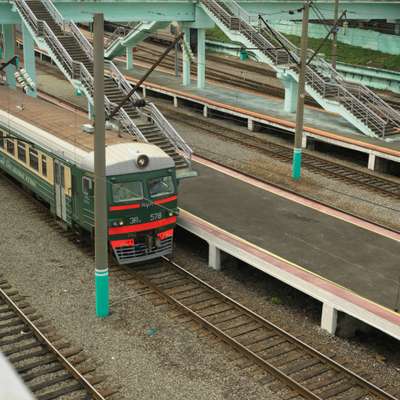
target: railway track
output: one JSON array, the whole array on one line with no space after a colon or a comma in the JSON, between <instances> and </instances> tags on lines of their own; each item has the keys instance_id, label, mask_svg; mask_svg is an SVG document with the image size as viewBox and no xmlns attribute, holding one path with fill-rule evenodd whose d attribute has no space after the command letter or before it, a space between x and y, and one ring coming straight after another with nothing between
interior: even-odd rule
<instances>
[{"instance_id":1,"label":"railway track","mask_svg":"<svg viewBox=\"0 0 400 400\"><path fill-rule=\"evenodd\" d=\"M339 180L344 181L369 190L384 196L400 199L400 183L393 180L387 179L365 172L360 171L336 162L313 155L306 151L303 151L302 166L306 169L314 173ZM192 127L200 129L208 134L222 138L226 140L238 143L244 146L252 148L282 162L292 162L293 151L291 147L275 143L267 140L254 137L233 129L223 127L216 123L214 123L208 118L206 124L202 119L190 117L185 113L178 109L159 104L161 111L171 110L167 115L169 119L179 121ZM270 127L271 132L279 129Z\"/></svg>"},{"instance_id":2,"label":"railway track","mask_svg":"<svg viewBox=\"0 0 400 400\"><path fill-rule=\"evenodd\" d=\"M384 391L366 379L354 373L333 359L328 357L244 306L230 298L165 257L161 263L147 265L134 268L115 266L111 269L111 274L123 281L138 281L142 293L154 293L175 308L177 317L187 316L237 351L237 359L243 359L245 368L256 366L266 372L260 379L260 383L269 385L273 391L279 392L284 399L337 400L341 399L352 400L396 400L395 396Z\"/></svg>"},{"instance_id":3,"label":"railway track","mask_svg":"<svg viewBox=\"0 0 400 400\"><path fill-rule=\"evenodd\" d=\"M339 362L331 350L328 357L249 309L230 298L167 258L154 263L130 268L126 266L110 265L110 275L134 287L137 295L150 297L155 305L169 304L173 308L174 316L180 323L187 323L189 319L235 350L234 362L239 361L241 369L258 368L252 375L262 384L266 385L286 400L310 399L315 400L384 400L396 400L397 398L371 382L371 377L357 375ZM16 292L9 292L7 297L15 296L11 302L2 293L12 288L0 277L0 351L4 351L19 371L28 381L31 388L45 390L55 385L63 385L68 382L68 387L56 386L57 390L78 391L83 394L82 399L104 399L116 392L106 388L100 393L101 397L95 397L91 392L85 393L86 389L76 376L64 368L65 361L61 361L53 352L54 345L49 342L49 338L57 345L58 351L71 364L81 364L85 359L79 358L79 350L72 349L32 310ZM48 215L48 224L66 238L72 241L89 256L93 257L93 250L89 243L79 240L73 232L65 231L52 216ZM43 216L48 212L43 204L36 200L33 212ZM93 369L90 364L82 368L78 375L91 373ZM92 377L86 379L92 386L101 383L101 378ZM46 393L41 397L37 396L39 400L58 398ZM34 333L30 327L40 327L42 332ZM24 351L37 349L39 350L32 356ZM34 387L36 376L40 381L39 386ZM30 196L24 190L18 189L23 195ZM35 359L35 363L29 361L33 357L45 357ZM22 356L13 356L19 352L25 352ZM17 311L15 305L22 310L22 315ZM11 340L11 344L4 343L4 339ZM28 365L19 365L18 362L26 363L28 359ZM54 369L61 375L54 376ZM64 393L63 400L70 398ZM41 366L36 372L31 369ZM78 354L78 359L70 360ZM25 346L26 340L32 341ZM24 315L30 318L25 320ZM43 333L47 334L47 340Z\"/></svg>"},{"instance_id":4,"label":"railway track","mask_svg":"<svg viewBox=\"0 0 400 400\"><path fill-rule=\"evenodd\" d=\"M33 394L37 400L68 399L102 400L116 398L112 396L118 392L114 389L104 387L105 377L95 375L96 368L79 347L73 347L55 332L49 321L45 321L36 311L25 302L25 298L19 295L0 274L0 350L9 360Z\"/></svg>"}]
</instances>

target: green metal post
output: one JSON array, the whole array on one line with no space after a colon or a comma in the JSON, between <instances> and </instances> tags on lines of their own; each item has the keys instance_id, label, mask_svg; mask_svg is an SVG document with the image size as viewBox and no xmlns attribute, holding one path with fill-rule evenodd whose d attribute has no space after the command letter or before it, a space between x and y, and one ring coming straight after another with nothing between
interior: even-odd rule
<instances>
[{"instance_id":1,"label":"green metal post","mask_svg":"<svg viewBox=\"0 0 400 400\"><path fill-rule=\"evenodd\" d=\"M187 46L182 46L183 48L183 67L182 65L183 70L182 72L183 78L183 82L182 82L184 86L189 86L191 82L191 78L190 73L191 67L190 56L187 51L188 50L185 49L190 47L190 28L186 27L182 27L182 32L184 33L184 37L183 39L186 43Z\"/></svg>"},{"instance_id":2,"label":"green metal post","mask_svg":"<svg viewBox=\"0 0 400 400\"><path fill-rule=\"evenodd\" d=\"M133 48L129 46L127 46L126 49L126 70L131 70L133 67Z\"/></svg>"},{"instance_id":3,"label":"green metal post","mask_svg":"<svg viewBox=\"0 0 400 400\"><path fill-rule=\"evenodd\" d=\"M206 67L205 44L205 29L199 29L201 28L197 29L197 88L202 89L205 87L205 71Z\"/></svg>"},{"instance_id":4,"label":"green metal post","mask_svg":"<svg viewBox=\"0 0 400 400\"><path fill-rule=\"evenodd\" d=\"M304 108L305 86L305 72L307 60L308 33L309 13L309 1L306 0L304 4L302 26L301 48L300 61L298 92L295 136L293 157L292 170L292 176L293 180L299 180L301 177L302 141L304 118Z\"/></svg>"},{"instance_id":5,"label":"green metal post","mask_svg":"<svg viewBox=\"0 0 400 400\"><path fill-rule=\"evenodd\" d=\"M96 13L94 16L94 99L95 121L94 155L95 171L95 275L96 297L96 315L101 318L109 315L109 288L108 265L108 251L107 212L106 160L105 159L105 120L104 97L104 18L103 14Z\"/></svg>"},{"instance_id":6,"label":"green metal post","mask_svg":"<svg viewBox=\"0 0 400 400\"><path fill-rule=\"evenodd\" d=\"M34 41L29 31L23 23L22 25L23 43L24 67L26 71L35 84L35 89L29 89L27 94L32 97L37 97L37 91L36 87L37 83L36 74L35 60L34 47Z\"/></svg>"},{"instance_id":7,"label":"green metal post","mask_svg":"<svg viewBox=\"0 0 400 400\"><path fill-rule=\"evenodd\" d=\"M13 57L16 54L15 49L15 36L14 25L8 24L3 26L4 56L4 60L7 61ZM9 65L6 69L6 81L9 87L16 88L16 80L14 74L16 70L14 65Z\"/></svg>"}]
</instances>

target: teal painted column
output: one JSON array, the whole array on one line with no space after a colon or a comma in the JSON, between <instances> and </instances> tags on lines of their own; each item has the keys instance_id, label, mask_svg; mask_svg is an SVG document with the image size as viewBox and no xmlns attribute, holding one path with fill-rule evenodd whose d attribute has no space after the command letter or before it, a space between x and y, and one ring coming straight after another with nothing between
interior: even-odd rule
<instances>
[{"instance_id":1,"label":"teal painted column","mask_svg":"<svg viewBox=\"0 0 400 400\"><path fill-rule=\"evenodd\" d=\"M34 41L30 33L24 24L22 24L23 42L23 47L24 67L29 76L33 81L35 85L35 89L29 89L27 94L32 97L37 97L37 86L36 71L34 49Z\"/></svg>"},{"instance_id":2,"label":"teal painted column","mask_svg":"<svg viewBox=\"0 0 400 400\"><path fill-rule=\"evenodd\" d=\"M190 71L191 67L190 56L188 53L187 48L190 48L190 28L186 27L182 27L182 31L184 34L184 38L186 45L187 46L182 46L183 50L183 67L182 75L183 79L182 84L185 86L189 86L191 83Z\"/></svg>"},{"instance_id":3,"label":"teal painted column","mask_svg":"<svg viewBox=\"0 0 400 400\"><path fill-rule=\"evenodd\" d=\"M109 278L108 269L100 270L96 269L95 274L95 283L96 305L96 315L101 318L103 318L109 315Z\"/></svg>"},{"instance_id":4,"label":"teal painted column","mask_svg":"<svg viewBox=\"0 0 400 400\"><path fill-rule=\"evenodd\" d=\"M200 28L198 29L197 30L197 88L202 89L205 87L205 72L206 66L205 43L205 29Z\"/></svg>"},{"instance_id":5,"label":"teal painted column","mask_svg":"<svg viewBox=\"0 0 400 400\"><path fill-rule=\"evenodd\" d=\"M126 70L131 70L133 67L133 48L128 46L126 48Z\"/></svg>"},{"instance_id":6,"label":"teal painted column","mask_svg":"<svg viewBox=\"0 0 400 400\"><path fill-rule=\"evenodd\" d=\"M92 103L88 100L88 117L91 121L92 120L94 119L94 107Z\"/></svg>"},{"instance_id":7,"label":"teal painted column","mask_svg":"<svg viewBox=\"0 0 400 400\"><path fill-rule=\"evenodd\" d=\"M15 49L15 42L14 25L10 24L6 24L8 25L3 25L3 29L4 51L4 60L7 61L10 59L16 54ZM16 80L14 74L16 70L15 65L9 65L6 69L6 81L9 87L16 88Z\"/></svg>"},{"instance_id":8,"label":"teal painted column","mask_svg":"<svg viewBox=\"0 0 400 400\"><path fill-rule=\"evenodd\" d=\"M284 110L287 112L293 113L296 111L297 103L298 84L296 80L291 76L290 75L286 75L283 79L283 84L285 89L284 104Z\"/></svg>"},{"instance_id":9,"label":"teal painted column","mask_svg":"<svg viewBox=\"0 0 400 400\"><path fill-rule=\"evenodd\" d=\"M292 172L292 176L293 180L299 180L301 177L301 172L302 152L302 148L294 148L293 153Z\"/></svg>"}]
</instances>

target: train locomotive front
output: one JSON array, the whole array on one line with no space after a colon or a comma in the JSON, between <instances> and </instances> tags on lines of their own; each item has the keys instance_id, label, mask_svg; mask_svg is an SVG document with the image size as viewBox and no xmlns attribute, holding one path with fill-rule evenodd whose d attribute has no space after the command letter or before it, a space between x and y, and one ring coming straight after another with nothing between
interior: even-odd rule
<instances>
[{"instance_id":1,"label":"train locomotive front","mask_svg":"<svg viewBox=\"0 0 400 400\"><path fill-rule=\"evenodd\" d=\"M173 248L173 236L178 212L177 203L177 182L174 161L159 148L153 145L140 143L122 144L109 146L106 150L107 168L106 166L108 206L108 235L110 248L118 263L123 264L137 263L163 256L171 253Z\"/></svg>"}]
</instances>

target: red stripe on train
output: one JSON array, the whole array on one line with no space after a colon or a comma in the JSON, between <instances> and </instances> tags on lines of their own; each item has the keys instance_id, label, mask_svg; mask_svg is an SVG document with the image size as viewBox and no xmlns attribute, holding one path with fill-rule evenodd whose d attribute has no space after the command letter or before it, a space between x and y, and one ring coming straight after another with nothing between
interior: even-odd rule
<instances>
[{"instance_id":1,"label":"red stripe on train","mask_svg":"<svg viewBox=\"0 0 400 400\"><path fill-rule=\"evenodd\" d=\"M133 239L124 239L122 240L115 240L111 241L112 248L114 249L120 247L132 247L135 243Z\"/></svg>"},{"instance_id":2,"label":"red stripe on train","mask_svg":"<svg viewBox=\"0 0 400 400\"><path fill-rule=\"evenodd\" d=\"M140 208L140 204L131 204L127 205L115 206L110 206L109 209L109 211L118 211L131 209L135 209Z\"/></svg>"},{"instance_id":3,"label":"red stripe on train","mask_svg":"<svg viewBox=\"0 0 400 400\"><path fill-rule=\"evenodd\" d=\"M167 225L175 223L177 218L174 216L175 217L171 217L156 221L141 224L118 227L113 227L109 228L109 235L113 235L120 234L136 232L153 229Z\"/></svg>"},{"instance_id":4,"label":"red stripe on train","mask_svg":"<svg viewBox=\"0 0 400 400\"><path fill-rule=\"evenodd\" d=\"M156 200L155 199L154 204L162 204L173 201L177 199L177 196L176 195L166 198L158 200Z\"/></svg>"}]
</instances>

